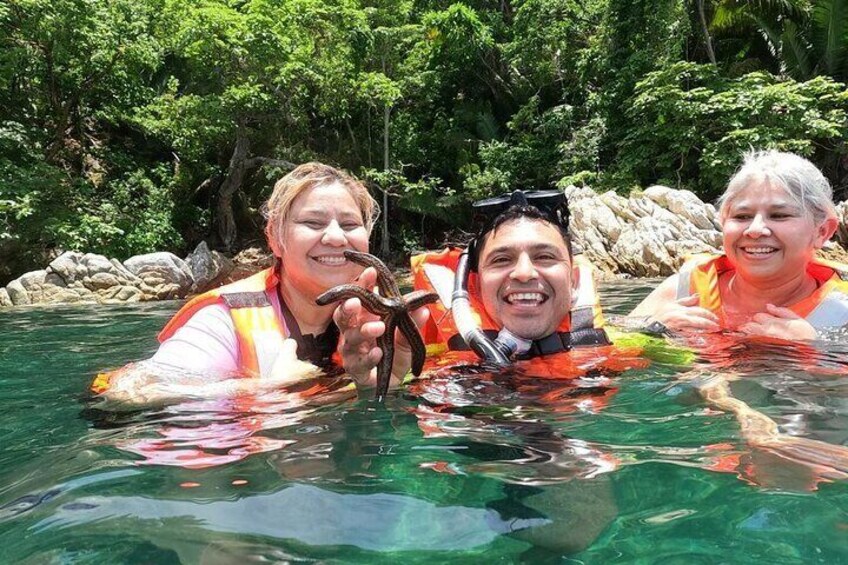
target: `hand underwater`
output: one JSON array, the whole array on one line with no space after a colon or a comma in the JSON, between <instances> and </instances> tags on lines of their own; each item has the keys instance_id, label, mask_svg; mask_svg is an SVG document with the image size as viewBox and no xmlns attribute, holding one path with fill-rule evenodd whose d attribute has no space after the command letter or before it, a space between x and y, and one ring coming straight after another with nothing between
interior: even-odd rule
<instances>
[{"instance_id":1,"label":"hand underwater","mask_svg":"<svg viewBox=\"0 0 848 565\"><path fill-rule=\"evenodd\" d=\"M768 304L765 313L758 313L754 315L752 321L743 324L737 329L741 332L750 335L769 337L787 340L815 340L818 334L811 324L789 309Z\"/></svg>"}]
</instances>

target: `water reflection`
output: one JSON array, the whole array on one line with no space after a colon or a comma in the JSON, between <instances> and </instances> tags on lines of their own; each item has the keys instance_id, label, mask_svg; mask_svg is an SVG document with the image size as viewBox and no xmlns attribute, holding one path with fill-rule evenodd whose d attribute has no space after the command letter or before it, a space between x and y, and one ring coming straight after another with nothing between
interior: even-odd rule
<instances>
[{"instance_id":1,"label":"water reflection","mask_svg":"<svg viewBox=\"0 0 848 565\"><path fill-rule=\"evenodd\" d=\"M847 555L845 482L817 485L808 465L747 444L732 413L709 407L695 388L714 374L730 375L731 395L774 420L784 435L845 446L848 439L848 389L845 336L833 335L809 348L727 337L687 344L699 350L700 358L688 365L654 354L649 364L636 351L619 351L494 373L478 366L440 367L431 379L418 381L380 406L370 401L332 397L322 403L294 391L227 402L195 402L104 419L80 412L80 397L95 371L143 356L155 346L153 337L170 309L128 309L60 309L0 318L0 336L5 336L0 389L6 399L0 418L0 539L4 560L58 561L200 562L398 559L398 550L411 560L530 561L528 552L561 543L557 557L585 548L580 558L589 562L661 558L727 561L744 554L768 561L838 561ZM601 295L610 312L626 313L649 289L631 282L604 284ZM734 551L721 549L731 539Z\"/></svg>"}]
</instances>

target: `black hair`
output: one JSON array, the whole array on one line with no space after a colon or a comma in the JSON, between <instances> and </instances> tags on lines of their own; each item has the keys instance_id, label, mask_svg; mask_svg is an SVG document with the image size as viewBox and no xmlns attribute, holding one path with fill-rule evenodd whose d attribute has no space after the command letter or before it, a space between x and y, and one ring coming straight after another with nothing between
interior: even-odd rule
<instances>
[{"instance_id":1,"label":"black hair","mask_svg":"<svg viewBox=\"0 0 848 565\"><path fill-rule=\"evenodd\" d=\"M550 215L531 205L513 205L497 216L483 228L469 245L470 251L470 266L472 271L477 271L479 258L486 236L493 232L506 223L520 219L534 220L544 222L558 229L565 243L569 258L573 256L571 239L567 227L554 220Z\"/></svg>"}]
</instances>

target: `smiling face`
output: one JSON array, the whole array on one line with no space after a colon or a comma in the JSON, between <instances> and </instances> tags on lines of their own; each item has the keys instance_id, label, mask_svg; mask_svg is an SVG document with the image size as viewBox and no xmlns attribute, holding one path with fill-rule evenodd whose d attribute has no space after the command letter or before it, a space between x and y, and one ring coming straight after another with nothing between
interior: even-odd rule
<instances>
[{"instance_id":1,"label":"smiling face","mask_svg":"<svg viewBox=\"0 0 848 565\"><path fill-rule=\"evenodd\" d=\"M803 275L816 250L829 239L836 227L836 220L829 218L817 224L812 214L791 198L783 188L763 178L753 180L721 208L724 251L739 275L751 282L776 286Z\"/></svg>"},{"instance_id":2,"label":"smiling face","mask_svg":"<svg viewBox=\"0 0 848 565\"><path fill-rule=\"evenodd\" d=\"M572 266L567 246L560 231L550 223L533 219L517 219L503 224L487 235L482 244L478 264L480 293L484 307L491 318L500 326L525 339L538 339L553 333L569 313L571 302L572 278Z\"/></svg>"},{"instance_id":3,"label":"smiling face","mask_svg":"<svg viewBox=\"0 0 848 565\"><path fill-rule=\"evenodd\" d=\"M312 298L334 286L351 282L362 271L362 267L346 260L343 256L344 249L351 249L363 252L368 252L368 233L364 223L362 213L349 190L338 182L329 184L319 184L307 189L295 198L282 230L282 260L281 277L285 286L294 289L300 294Z\"/></svg>"}]
</instances>

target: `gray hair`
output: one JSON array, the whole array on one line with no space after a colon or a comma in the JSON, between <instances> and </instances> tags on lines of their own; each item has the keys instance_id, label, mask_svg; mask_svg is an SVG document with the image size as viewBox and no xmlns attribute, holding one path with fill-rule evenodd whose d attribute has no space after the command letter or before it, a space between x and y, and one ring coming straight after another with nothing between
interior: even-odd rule
<instances>
[{"instance_id":1,"label":"gray hair","mask_svg":"<svg viewBox=\"0 0 848 565\"><path fill-rule=\"evenodd\" d=\"M725 216L729 203L752 182L766 180L782 189L806 212L812 214L814 221L819 224L828 218L836 215L830 183L820 170L808 160L795 154L773 150L760 150L746 153L742 165L730 180L724 193L717 202L721 218Z\"/></svg>"}]
</instances>

